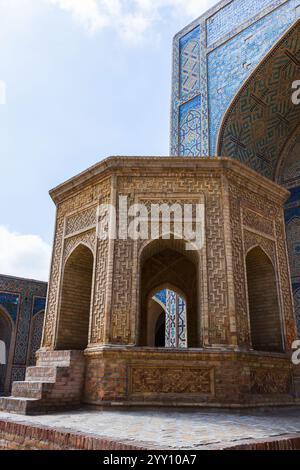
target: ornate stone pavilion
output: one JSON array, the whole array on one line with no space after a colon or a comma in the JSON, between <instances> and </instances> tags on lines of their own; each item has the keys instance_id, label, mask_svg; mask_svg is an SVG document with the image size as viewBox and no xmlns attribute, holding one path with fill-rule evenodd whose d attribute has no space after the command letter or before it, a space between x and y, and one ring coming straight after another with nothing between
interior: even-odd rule
<instances>
[{"instance_id":1,"label":"ornate stone pavilion","mask_svg":"<svg viewBox=\"0 0 300 470\"><path fill-rule=\"evenodd\" d=\"M0 357L0 395L9 393L11 388L11 382L18 380L25 380L25 375L26 367L35 364L35 353L40 347L44 317L47 288L47 283L8 276L0 275L0 348L2 353Z\"/></svg>"},{"instance_id":2,"label":"ornate stone pavilion","mask_svg":"<svg viewBox=\"0 0 300 470\"><path fill-rule=\"evenodd\" d=\"M38 354L37 367L28 368L25 382L16 382L13 387L13 397L0 400L0 408L24 413L85 404L95 405L151 405L246 406L299 404L300 373L291 361L291 348L300 331L300 185L299 142L300 106L292 102L293 82L300 79L300 0L224 0L178 33L174 38L171 128L171 158L112 158L104 161L50 192L57 207L56 232L42 346ZM196 250L186 250L187 239L171 236L168 240L161 236L148 241L134 241L123 236L106 240L99 236L99 220L102 205L109 203L116 207L120 218L119 196L126 196L131 204L143 202L147 207L153 202L180 205L198 203L204 208L203 244Z\"/></svg>"},{"instance_id":3,"label":"ornate stone pavilion","mask_svg":"<svg viewBox=\"0 0 300 470\"><path fill-rule=\"evenodd\" d=\"M299 403L299 373L291 360L291 346L297 336L285 237L284 204L289 196L288 191L232 159L220 158L185 159L169 157L143 158L111 157L51 191L51 195L57 207L56 230L42 347L38 354L37 366L28 368L25 381L13 383L13 397L0 400L1 409L24 413L76 406L82 403L93 405L136 405L245 406L291 404ZM118 207L119 196L127 196L130 205L142 202L146 207L153 203L201 204L204 209L203 243L197 249L187 250L186 240L172 236L145 240L124 239L120 236L110 239L99 238L99 206L108 203ZM175 343L171 343L167 325L170 318L165 318L166 344L162 345L162 315L165 303L161 292L172 294L178 307L174 315L179 315ZM120 225L121 212L117 211L117 225Z\"/></svg>"}]
</instances>

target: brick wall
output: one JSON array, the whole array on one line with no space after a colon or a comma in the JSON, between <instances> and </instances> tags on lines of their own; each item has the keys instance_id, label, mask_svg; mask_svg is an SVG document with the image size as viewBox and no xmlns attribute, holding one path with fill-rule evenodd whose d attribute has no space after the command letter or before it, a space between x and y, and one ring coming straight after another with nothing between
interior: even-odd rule
<instances>
[{"instance_id":1,"label":"brick wall","mask_svg":"<svg viewBox=\"0 0 300 470\"><path fill-rule=\"evenodd\" d=\"M28 424L18 423L7 421L0 421L0 449L9 450L110 450L114 451L121 450L143 450L144 446L137 444L123 443L99 437L89 434L88 436L78 432L65 432L41 426L33 426Z\"/></svg>"}]
</instances>

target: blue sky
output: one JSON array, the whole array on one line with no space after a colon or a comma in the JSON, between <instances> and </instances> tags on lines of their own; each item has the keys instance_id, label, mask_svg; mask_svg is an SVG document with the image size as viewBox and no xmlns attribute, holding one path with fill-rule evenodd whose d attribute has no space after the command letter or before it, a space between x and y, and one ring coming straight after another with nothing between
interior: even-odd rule
<instances>
[{"instance_id":1,"label":"blue sky","mask_svg":"<svg viewBox=\"0 0 300 470\"><path fill-rule=\"evenodd\" d=\"M6 105L0 105L1 206L0 233L0 273L47 280L54 224L54 206L48 194L48 190L109 155L167 155L169 150L169 121L171 82L171 56L172 38L176 32L217 2L216 0L0 0L0 81L6 85Z\"/></svg>"}]
</instances>

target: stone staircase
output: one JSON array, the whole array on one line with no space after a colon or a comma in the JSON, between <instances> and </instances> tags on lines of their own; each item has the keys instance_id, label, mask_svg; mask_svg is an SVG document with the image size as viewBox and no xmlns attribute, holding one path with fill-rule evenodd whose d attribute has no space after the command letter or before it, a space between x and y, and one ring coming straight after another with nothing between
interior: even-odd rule
<instances>
[{"instance_id":1,"label":"stone staircase","mask_svg":"<svg viewBox=\"0 0 300 470\"><path fill-rule=\"evenodd\" d=\"M8 412L18 414L33 414L43 412L48 412L63 409L71 409L80 406L82 394L84 378L84 356L82 351L51 351L47 352L39 352L37 356L37 366L27 368L25 381L13 383L11 397L0 398L0 411Z\"/></svg>"}]
</instances>

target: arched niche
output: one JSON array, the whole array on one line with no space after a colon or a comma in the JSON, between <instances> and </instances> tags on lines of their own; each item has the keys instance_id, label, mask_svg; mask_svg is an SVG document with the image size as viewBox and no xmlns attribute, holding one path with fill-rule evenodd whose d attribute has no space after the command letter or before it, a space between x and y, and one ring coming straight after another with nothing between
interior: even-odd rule
<instances>
[{"instance_id":1,"label":"arched niche","mask_svg":"<svg viewBox=\"0 0 300 470\"><path fill-rule=\"evenodd\" d=\"M280 309L278 293L276 276L273 264L263 249L258 246L251 249L246 256L247 282L251 336L253 350L268 352L283 352L284 347L282 330Z\"/></svg>"},{"instance_id":2,"label":"arched niche","mask_svg":"<svg viewBox=\"0 0 300 470\"><path fill-rule=\"evenodd\" d=\"M193 348L200 347L199 331L200 317L198 297L198 274L199 260L197 251L188 251L185 241L173 239L159 239L149 242L144 248L140 256L140 301L139 344L143 346L154 345L154 339L149 339L149 324L151 324L151 331L153 332L154 324L161 313L160 309L152 303L154 294L164 289L170 288L174 292L180 293L181 297L185 299L186 303L187 317L187 327L188 347ZM149 312L153 309L152 317L149 317Z\"/></svg>"},{"instance_id":3,"label":"arched niche","mask_svg":"<svg viewBox=\"0 0 300 470\"><path fill-rule=\"evenodd\" d=\"M56 349L61 350L84 350L88 344L92 282L94 259L93 254L87 246L80 244L69 256L64 266L61 293L59 319L56 343Z\"/></svg>"}]
</instances>

